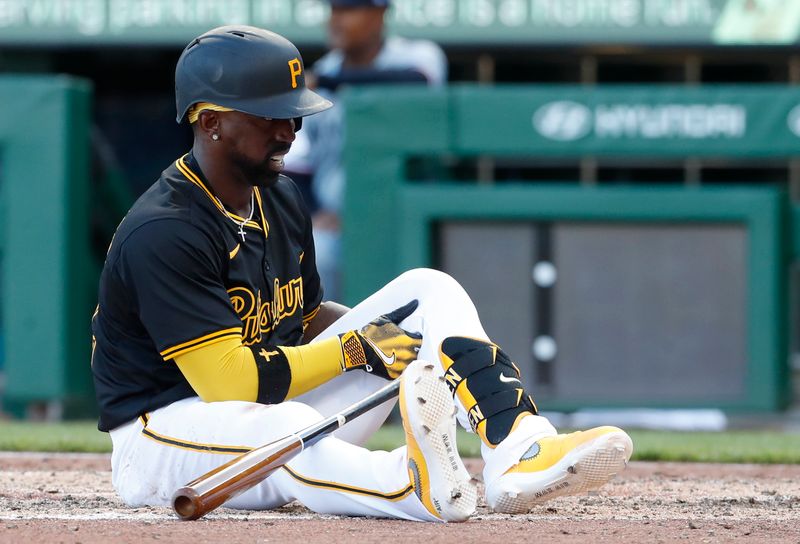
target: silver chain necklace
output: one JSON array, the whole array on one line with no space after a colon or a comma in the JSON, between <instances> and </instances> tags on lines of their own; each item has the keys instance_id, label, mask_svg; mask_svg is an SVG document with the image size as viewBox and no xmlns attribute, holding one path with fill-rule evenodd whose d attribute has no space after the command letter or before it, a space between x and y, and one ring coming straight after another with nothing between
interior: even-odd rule
<instances>
[{"instance_id":1,"label":"silver chain necklace","mask_svg":"<svg viewBox=\"0 0 800 544\"><path fill-rule=\"evenodd\" d=\"M244 225L248 222L252 220L254 213L255 206L254 205L254 190L251 193L251 199L250 214L245 220L240 222L233 218L231 214L224 205L218 197L217 199L220 205L225 212L227 217L232 221L239 227L237 232L241 237L243 242L245 241L245 237L246 233L244 230Z\"/></svg>"}]
</instances>

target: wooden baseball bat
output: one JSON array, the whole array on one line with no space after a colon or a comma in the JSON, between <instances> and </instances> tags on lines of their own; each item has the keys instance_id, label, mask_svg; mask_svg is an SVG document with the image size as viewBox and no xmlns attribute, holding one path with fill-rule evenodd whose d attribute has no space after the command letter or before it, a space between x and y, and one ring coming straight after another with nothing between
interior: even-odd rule
<instances>
[{"instance_id":1,"label":"wooden baseball bat","mask_svg":"<svg viewBox=\"0 0 800 544\"><path fill-rule=\"evenodd\" d=\"M181 520L196 520L220 506L230 499L246 491L264 480L273 472L284 465L309 446L353 419L388 400L398 395L400 381L398 378L376 392L342 411L300 431L250 451L203 475L180 488L173 494L172 501L173 509Z\"/></svg>"}]
</instances>

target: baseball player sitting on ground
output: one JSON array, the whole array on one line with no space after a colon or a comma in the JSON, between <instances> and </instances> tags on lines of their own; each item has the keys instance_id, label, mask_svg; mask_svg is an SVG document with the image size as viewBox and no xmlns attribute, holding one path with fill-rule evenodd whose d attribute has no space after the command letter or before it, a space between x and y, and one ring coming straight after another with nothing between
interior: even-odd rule
<instances>
[{"instance_id":1,"label":"baseball player sitting on ground","mask_svg":"<svg viewBox=\"0 0 800 544\"><path fill-rule=\"evenodd\" d=\"M309 215L293 182L282 174L283 160L305 116L325 110L331 104L305 87L303 62L297 49L286 39L262 29L234 26L214 29L190 42L175 68L178 122L190 122L194 135L193 150L176 160L136 202L116 231L100 280L98 308L91 322L95 341L92 364L100 413L99 428L112 434L112 483L129 505L167 505L176 488L241 453L297 431L359 400L404 373L399 398L407 445L390 452L369 451L360 446L381 425L393 406L390 401L308 448L270 478L226 504L233 508L269 509L297 500L315 512L429 521L465 521L476 509L476 489L455 450L455 419L481 436L487 503L498 512L524 512L545 499L599 487L624 467L632 452L632 442L621 429L605 427L559 436L522 387L518 368L485 334L470 298L455 280L435 270L415 270L405 273L351 310L322 299Z\"/></svg>"}]
</instances>

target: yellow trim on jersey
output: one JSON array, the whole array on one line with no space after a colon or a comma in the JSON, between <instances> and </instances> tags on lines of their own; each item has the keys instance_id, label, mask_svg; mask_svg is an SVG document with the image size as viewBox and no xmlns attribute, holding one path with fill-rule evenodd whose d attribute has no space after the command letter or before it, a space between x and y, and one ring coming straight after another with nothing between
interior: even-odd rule
<instances>
[{"instance_id":1,"label":"yellow trim on jersey","mask_svg":"<svg viewBox=\"0 0 800 544\"><path fill-rule=\"evenodd\" d=\"M414 488L411 482L404 488L397 491L387 493L379 491L328 481L314 479L301 475L286 465L281 468L286 471L291 477L302 484L309 486L347 493L369 496L395 502L403 499L412 493Z\"/></svg>"},{"instance_id":2,"label":"yellow trim on jersey","mask_svg":"<svg viewBox=\"0 0 800 544\"><path fill-rule=\"evenodd\" d=\"M304 252L301 252L299 256L299 263L302 263L304 256Z\"/></svg>"},{"instance_id":3,"label":"yellow trim on jersey","mask_svg":"<svg viewBox=\"0 0 800 544\"><path fill-rule=\"evenodd\" d=\"M193 442L168 436L154 431L147 427L148 420L145 416L141 416L140 420L143 426L142 433L145 437L161 444L168 446L191 451L198 451L206 453L232 455L240 455L253 450L254 448L246 446L233 446Z\"/></svg>"},{"instance_id":4,"label":"yellow trim on jersey","mask_svg":"<svg viewBox=\"0 0 800 544\"><path fill-rule=\"evenodd\" d=\"M255 187L254 189L257 202L259 207L260 212L260 216L262 223L262 227L266 238L269 234L269 225L267 221L263 210L262 199L259 188Z\"/></svg>"},{"instance_id":5,"label":"yellow trim on jersey","mask_svg":"<svg viewBox=\"0 0 800 544\"><path fill-rule=\"evenodd\" d=\"M305 331L312 321L316 317L321 307L321 303L310 313L306 316L303 317L302 322L303 331Z\"/></svg>"},{"instance_id":6,"label":"yellow trim on jersey","mask_svg":"<svg viewBox=\"0 0 800 544\"><path fill-rule=\"evenodd\" d=\"M225 209L221 203L205 185L201 180L188 166L184 161L185 155L176 161L176 166L183 175L192 183L202 189L218 209L224 214L239 222L244 222L245 218L239 216ZM244 223L245 226L261 231L263 227L255 221L251 220Z\"/></svg>"},{"instance_id":7,"label":"yellow trim on jersey","mask_svg":"<svg viewBox=\"0 0 800 544\"><path fill-rule=\"evenodd\" d=\"M308 314L302 318L303 324L305 325L313 319L317 315L321 308L321 304L320 304L313 310Z\"/></svg>"},{"instance_id":8,"label":"yellow trim on jersey","mask_svg":"<svg viewBox=\"0 0 800 544\"><path fill-rule=\"evenodd\" d=\"M233 260L236 256L241 248L241 244L237 244L237 245L233 250L229 252L229 260Z\"/></svg>"},{"instance_id":9,"label":"yellow trim on jersey","mask_svg":"<svg viewBox=\"0 0 800 544\"><path fill-rule=\"evenodd\" d=\"M242 327L233 327L231 328L218 331L203 336L171 347L164 350L160 354L164 360L171 359L200 347L218 342L231 338L237 338L241 339Z\"/></svg>"}]
</instances>

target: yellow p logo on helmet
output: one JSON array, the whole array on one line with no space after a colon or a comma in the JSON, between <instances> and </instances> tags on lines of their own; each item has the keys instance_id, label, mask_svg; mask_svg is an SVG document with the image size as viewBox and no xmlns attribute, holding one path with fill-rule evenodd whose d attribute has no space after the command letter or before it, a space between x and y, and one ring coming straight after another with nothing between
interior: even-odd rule
<instances>
[{"instance_id":1,"label":"yellow p logo on helmet","mask_svg":"<svg viewBox=\"0 0 800 544\"><path fill-rule=\"evenodd\" d=\"M292 79L292 89L297 88L297 76L302 75L302 66L300 61L297 57L288 61L289 68Z\"/></svg>"}]
</instances>

